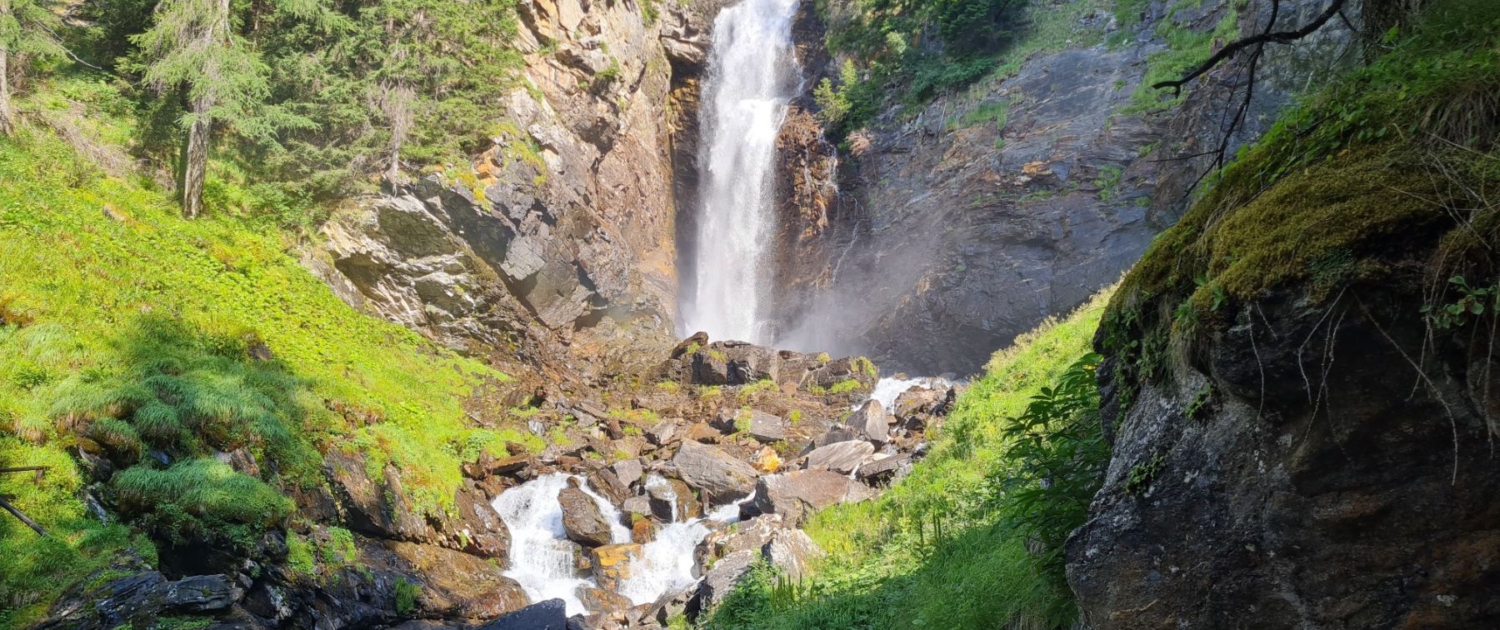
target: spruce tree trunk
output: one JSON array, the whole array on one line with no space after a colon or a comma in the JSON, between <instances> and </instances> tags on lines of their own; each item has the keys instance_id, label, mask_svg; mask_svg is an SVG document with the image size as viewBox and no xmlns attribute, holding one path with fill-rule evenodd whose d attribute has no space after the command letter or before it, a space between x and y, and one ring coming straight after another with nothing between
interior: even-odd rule
<instances>
[{"instance_id":1,"label":"spruce tree trunk","mask_svg":"<svg viewBox=\"0 0 1500 630\"><path fill-rule=\"evenodd\" d=\"M0 136L10 136L14 131L15 124L11 100L11 94L8 75L9 47L8 43L0 41ZM8 16L11 12L10 0L0 0L0 16Z\"/></svg>"},{"instance_id":2,"label":"spruce tree trunk","mask_svg":"<svg viewBox=\"0 0 1500 630\"><path fill-rule=\"evenodd\" d=\"M194 121L190 127L188 141L185 149L182 185L182 200L184 216L189 219L198 217L202 211L202 197L208 159L211 122L208 117L209 104L207 99L200 99L193 103Z\"/></svg>"}]
</instances>

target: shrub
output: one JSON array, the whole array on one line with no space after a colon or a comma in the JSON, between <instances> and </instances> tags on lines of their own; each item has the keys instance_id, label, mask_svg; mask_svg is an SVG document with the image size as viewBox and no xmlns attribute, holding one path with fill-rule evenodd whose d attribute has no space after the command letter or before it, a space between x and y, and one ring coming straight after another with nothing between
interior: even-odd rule
<instances>
[{"instance_id":1,"label":"shrub","mask_svg":"<svg viewBox=\"0 0 1500 630\"><path fill-rule=\"evenodd\" d=\"M412 615L416 609L416 601L421 589L418 584L403 577L397 580L394 591L395 597L395 609L398 615L405 617Z\"/></svg>"},{"instance_id":2,"label":"shrub","mask_svg":"<svg viewBox=\"0 0 1500 630\"><path fill-rule=\"evenodd\" d=\"M178 542L194 538L249 545L267 528L279 523L293 511L294 503L263 482L238 472L217 460L206 458L179 463L165 470L154 470L145 466L137 466L116 474L112 481L118 497L122 513L140 518L150 527Z\"/></svg>"}]
</instances>

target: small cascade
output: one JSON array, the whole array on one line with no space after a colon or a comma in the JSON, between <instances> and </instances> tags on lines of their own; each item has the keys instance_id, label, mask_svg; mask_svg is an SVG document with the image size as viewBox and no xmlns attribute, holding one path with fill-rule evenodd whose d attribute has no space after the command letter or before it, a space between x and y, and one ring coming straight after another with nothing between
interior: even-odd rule
<instances>
[{"instance_id":1,"label":"small cascade","mask_svg":"<svg viewBox=\"0 0 1500 630\"><path fill-rule=\"evenodd\" d=\"M507 576L517 580L534 603L553 598L563 598L569 615L591 613L583 606L578 593L580 588L598 586L594 580L579 575L574 555L577 546L566 539L558 497L570 478L579 480L581 489L593 499L610 525L612 542L617 544L631 542L631 536L618 509L588 487L581 478L563 473L545 475L504 492L492 504L511 534ZM666 593L691 586L698 579L694 574L696 548L711 531L713 523L733 523L739 520L740 506L752 497L718 507L705 517L681 521L674 490L665 478L654 474L647 477L646 487L657 490L671 501L673 522L661 527L654 540L642 547L638 555L632 558L627 578L620 584L619 593L637 605L654 602Z\"/></svg>"},{"instance_id":2,"label":"small cascade","mask_svg":"<svg viewBox=\"0 0 1500 630\"><path fill-rule=\"evenodd\" d=\"M630 568L630 577L620 586L620 593L637 605L653 602L666 593L692 585L696 580L693 574L696 548L711 531L706 522L733 523L739 520L740 505L747 501L750 497L716 508L705 517L678 522L681 517L678 513L675 493L666 479L655 474L647 476L646 485L647 489L661 487L671 500L673 522L661 528L652 542L643 546L640 557L633 561Z\"/></svg>"},{"instance_id":3,"label":"small cascade","mask_svg":"<svg viewBox=\"0 0 1500 630\"><path fill-rule=\"evenodd\" d=\"M560 597L565 601L568 615L587 613L578 596L578 588L595 585L593 580L579 577L574 553L577 546L566 540L558 497L572 476L560 472L543 476L502 493L491 503L511 534L507 575L519 583L533 602ZM630 542L630 531L622 525L619 510L594 492L580 479L580 488L594 500L610 524L612 543Z\"/></svg>"}]
</instances>

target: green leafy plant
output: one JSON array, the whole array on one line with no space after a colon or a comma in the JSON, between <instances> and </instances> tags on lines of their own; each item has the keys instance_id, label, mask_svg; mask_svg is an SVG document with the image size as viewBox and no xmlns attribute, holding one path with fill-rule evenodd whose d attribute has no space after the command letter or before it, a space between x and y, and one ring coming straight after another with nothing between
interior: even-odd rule
<instances>
[{"instance_id":1,"label":"green leafy plant","mask_svg":"<svg viewBox=\"0 0 1500 630\"><path fill-rule=\"evenodd\" d=\"M1142 494L1148 490L1150 485L1157 477L1165 465L1165 455L1157 454L1145 462L1139 463L1132 467L1128 474L1124 489L1127 494L1136 495Z\"/></svg>"},{"instance_id":2,"label":"green leafy plant","mask_svg":"<svg viewBox=\"0 0 1500 630\"><path fill-rule=\"evenodd\" d=\"M1500 297L1495 286L1472 287L1462 276L1452 276L1447 283L1458 293L1458 299L1453 302L1441 305L1435 308L1431 304L1422 306L1421 312L1434 327L1441 330L1461 327L1467 323L1471 317L1483 316L1488 310L1500 305Z\"/></svg>"},{"instance_id":3,"label":"green leafy plant","mask_svg":"<svg viewBox=\"0 0 1500 630\"><path fill-rule=\"evenodd\" d=\"M1020 415L1003 422L1001 432L1011 445L1004 452L1009 464L998 469L993 481L1000 490L994 500L1003 503L1011 525L1020 535L1040 543L1041 551L1035 557L1038 571L1060 588L1066 588L1063 551L1068 535L1087 520L1089 504L1101 486L1110 451L1102 435L1098 412L1099 394L1095 373L1103 357L1090 353L1073 362L1050 386L1042 387ZM1060 609L1047 613L1051 618L1066 618L1070 611Z\"/></svg>"}]
</instances>

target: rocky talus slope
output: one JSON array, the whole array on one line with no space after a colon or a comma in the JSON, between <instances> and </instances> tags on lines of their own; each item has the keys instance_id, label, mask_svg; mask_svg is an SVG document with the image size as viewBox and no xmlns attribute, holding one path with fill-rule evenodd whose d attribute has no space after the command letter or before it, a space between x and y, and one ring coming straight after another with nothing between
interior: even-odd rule
<instances>
[{"instance_id":1,"label":"rocky talus slope","mask_svg":"<svg viewBox=\"0 0 1500 630\"><path fill-rule=\"evenodd\" d=\"M628 385L575 399L559 392L525 402L531 424L551 442L538 454L512 443L510 457L481 456L466 463L452 510L433 516L413 507L393 467L376 468L361 454L329 452L322 467L326 483L299 492L293 526L272 531L247 551L206 545L173 548L158 566L122 567L127 576L83 587L59 600L44 628L114 628L168 614L202 615L215 628L538 628L662 628L673 618L692 617L714 606L757 562L763 560L796 576L823 553L798 527L814 511L843 502L866 500L906 472L926 450L925 432L943 419L958 392L946 385L913 389L896 397L892 410L867 397L875 382L875 367L867 361L781 352L734 342L681 346L647 373L633 375ZM567 534L578 558L577 576L597 583L579 595L589 610L570 619L556 602L533 602L517 581L507 576L513 534L490 505L505 491L553 472L576 476L558 497ZM618 592L660 527L700 517L731 502L738 505L737 526L704 520L713 530L689 560L704 579L637 606ZM611 524L580 487L608 500L622 521ZM311 547L316 560L299 561L292 537ZM629 528L631 542L611 543L611 526ZM252 467L255 461L229 460L236 468Z\"/></svg>"}]
</instances>

